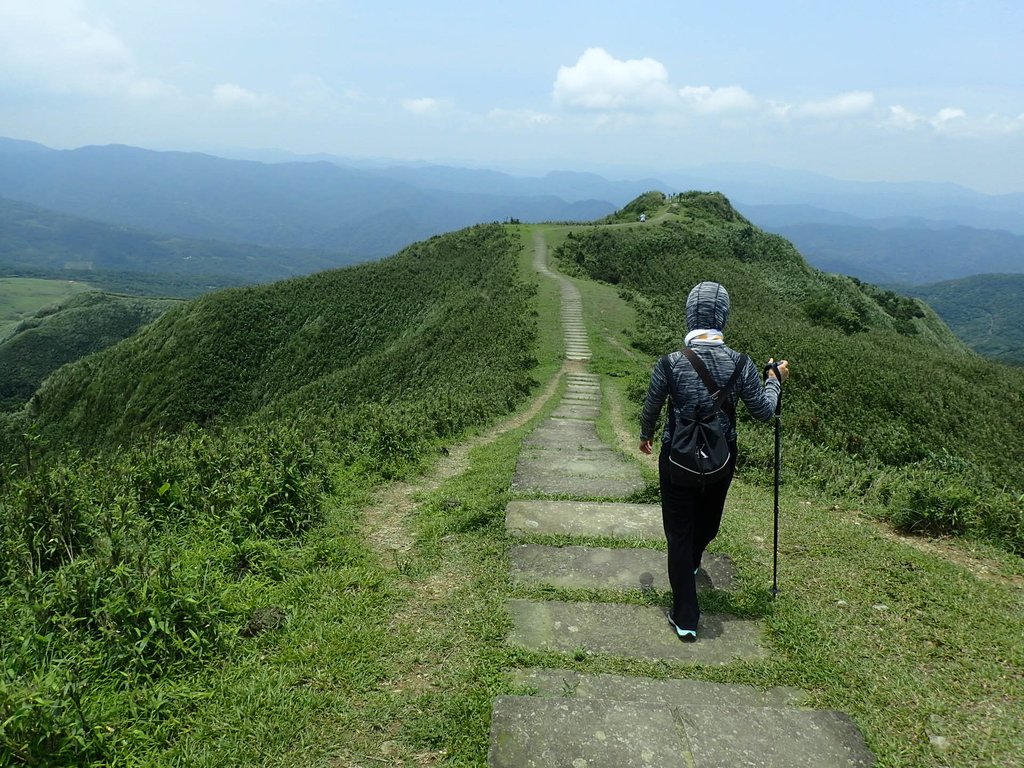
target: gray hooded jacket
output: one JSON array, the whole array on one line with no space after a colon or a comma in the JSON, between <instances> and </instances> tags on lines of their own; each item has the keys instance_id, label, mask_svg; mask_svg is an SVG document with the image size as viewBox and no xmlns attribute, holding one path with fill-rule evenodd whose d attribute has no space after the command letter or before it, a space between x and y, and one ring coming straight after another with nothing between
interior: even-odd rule
<instances>
[{"instance_id":1,"label":"gray hooded jacket","mask_svg":"<svg viewBox=\"0 0 1024 768\"><path fill-rule=\"evenodd\" d=\"M652 440L657 420L666 399L670 397L672 405L663 435L663 443L670 443L677 415L691 412L697 405L712 408L712 401L705 385L682 352L677 350L667 355L674 385L672 389L660 359L654 367L641 416L641 440ZM780 391L780 383L774 379L768 379L763 385L757 365L749 358L736 384L727 397L727 410L733 410L741 399L755 418L767 422L774 413ZM730 301L725 287L713 282L702 282L692 289L687 299L686 316L688 330L723 330L729 315ZM742 355L720 342L694 340L689 345L705 364L716 383L721 387L728 383ZM718 416L731 442L736 440L736 428L725 413L719 411Z\"/></svg>"}]
</instances>

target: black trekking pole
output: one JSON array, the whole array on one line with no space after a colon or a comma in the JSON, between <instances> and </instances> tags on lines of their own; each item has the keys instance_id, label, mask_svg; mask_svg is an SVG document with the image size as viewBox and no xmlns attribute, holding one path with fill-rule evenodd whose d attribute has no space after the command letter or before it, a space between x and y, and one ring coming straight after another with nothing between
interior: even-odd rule
<instances>
[{"instance_id":1,"label":"black trekking pole","mask_svg":"<svg viewBox=\"0 0 1024 768\"><path fill-rule=\"evenodd\" d=\"M782 401L782 377L777 364L771 362L765 369L766 376L769 369L773 370L780 386L778 398L775 410L774 453L774 524L773 547L773 576L771 592L773 599L779 593L778 580L778 556L780 504L781 460L781 423Z\"/></svg>"}]
</instances>

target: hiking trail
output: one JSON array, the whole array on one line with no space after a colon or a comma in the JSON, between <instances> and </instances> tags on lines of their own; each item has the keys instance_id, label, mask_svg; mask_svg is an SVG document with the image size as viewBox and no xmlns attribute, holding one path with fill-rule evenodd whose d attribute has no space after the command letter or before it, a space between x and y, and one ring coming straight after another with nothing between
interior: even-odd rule
<instances>
[{"instance_id":1,"label":"hiking trail","mask_svg":"<svg viewBox=\"0 0 1024 768\"><path fill-rule=\"evenodd\" d=\"M758 621L726 615L703 615L697 643L682 644L668 625L662 607L615 602L615 594L638 589L647 594L668 592L664 552L643 545L663 540L660 506L625 502L647 484L638 465L600 441L595 424L602 404L602 377L587 370L591 358L580 293L571 280L548 269L546 241L540 231L534 233L535 270L559 282L566 353L566 388L558 407L524 439L512 484L513 499L506 507L506 529L516 541L508 553L513 581L534 586L603 591L608 602L513 599L507 605L513 626L507 640L511 646L579 659L593 654L658 663L673 677L658 678L589 673L557 668L526 668L509 671L514 682L537 691L535 695L497 697L492 706L489 764L492 768L639 768L643 766L705 768L857 768L875 763L856 724L842 712L802 708L803 692L790 688L763 688L680 678L689 665L726 666L769 655ZM698 576L699 590L730 590L735 573L727 555L709 553ZM617 540L612 548L586 545L596 538ZM550 540L577 542L553 547Z\"/></svg>"}]
</instances>

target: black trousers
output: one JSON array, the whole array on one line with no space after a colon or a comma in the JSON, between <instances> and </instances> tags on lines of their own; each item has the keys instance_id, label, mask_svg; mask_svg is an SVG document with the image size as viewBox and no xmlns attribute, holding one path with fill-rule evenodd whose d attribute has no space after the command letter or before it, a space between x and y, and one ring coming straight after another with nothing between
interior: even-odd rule
<instances>
[{"instance_id":1,"label":"black trousers","mask_svg":"<svg viewBox=\"0 0 1024 768\"><path fill-rule=\"evenodd\" d=\"M673 594L672 618L679 628L697 630L700 612L697 596L695 571L699 568L705 549L718 533L726 499L735 468L736 446L730 445L732 457L727 477L719 482L702 487L690 488L674 485L668 476L668 449L662 450L659 459L659 473L663 522L667 542L669 579Z\"/></svg>"}]
</instances>

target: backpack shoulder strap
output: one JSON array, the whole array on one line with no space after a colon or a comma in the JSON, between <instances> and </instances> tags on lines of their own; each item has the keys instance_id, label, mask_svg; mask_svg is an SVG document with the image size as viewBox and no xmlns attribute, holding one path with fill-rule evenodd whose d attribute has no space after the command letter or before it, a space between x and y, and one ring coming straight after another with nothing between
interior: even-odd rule
<instances>
[{"instance_id":1,"label":"backpack shoulder strap","mask_svg":"<svg viewBox=\"0 0 1024 768\"><path fill-rule=\"evenodd\" d=\"M721 409L732 416L734 412L733 408L725 409L722 404L723 396L729 393L734 387L748 360L747 354L741 355L731 376L724 387L718 387L704 363L692 349L685 347L681 351L689 361L707 389L716 408Z\"/></svg>"}]
</instances>

